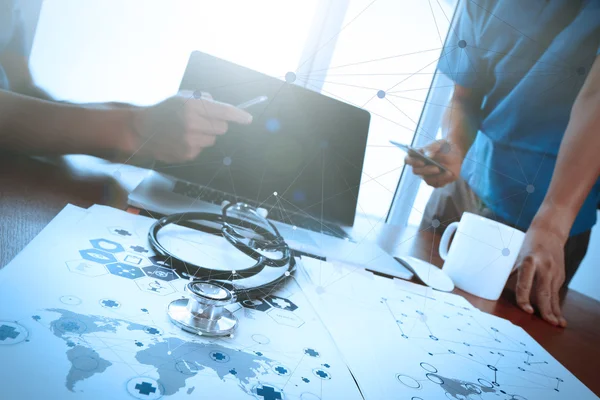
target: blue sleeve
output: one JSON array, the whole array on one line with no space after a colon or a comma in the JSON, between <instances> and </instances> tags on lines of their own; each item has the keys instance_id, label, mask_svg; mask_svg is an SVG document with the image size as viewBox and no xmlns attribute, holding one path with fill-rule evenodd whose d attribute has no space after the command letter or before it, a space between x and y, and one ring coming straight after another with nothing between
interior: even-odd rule
<instances>
[{"instance_id":1,"label":"blue sleeve","mask_svg":"<svg viewBox=\"0 0 600 400\"><path fill-rule=\"evenodd\" d=\"M483 12L481 7L468 0L461 0L457 6L456 15L448 34L445 46L442 50L438 64L438 70L444 74L457 84L469 88L486 88L490 82L487 59L484 55L491 45L483 42L482 27L488 17L488 13Z\"/></svg>"}]
</instances>

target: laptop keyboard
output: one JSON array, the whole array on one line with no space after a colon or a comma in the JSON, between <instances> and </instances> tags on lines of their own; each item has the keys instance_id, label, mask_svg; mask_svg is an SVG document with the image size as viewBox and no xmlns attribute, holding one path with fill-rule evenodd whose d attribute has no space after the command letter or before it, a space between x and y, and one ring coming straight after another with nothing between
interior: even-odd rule
<instances>
[{"instance_id":1,"label":"laptop keyboard","mask_svg":"<svg viewBox=\"0 0 600 400\"><path fill-rule=\"evenodd\" d=\"M292 213L287 210L276 207L269 209L267 205L269 212L268 219L285 223L289 225L296 226L309 230L322 233L330 236L342 239L352 240L346 232L337 225L329 223L322 223L317 219L311 216ZM235 202L240 201L248 204L253 207L260 207L260 205L255 201L239 197L231 194L218 191L202 186L181 181L176 181L173 190L174 193L180 194L191 198L200 200L220 206L224 201Z\"/></svg>"}]
</instances>

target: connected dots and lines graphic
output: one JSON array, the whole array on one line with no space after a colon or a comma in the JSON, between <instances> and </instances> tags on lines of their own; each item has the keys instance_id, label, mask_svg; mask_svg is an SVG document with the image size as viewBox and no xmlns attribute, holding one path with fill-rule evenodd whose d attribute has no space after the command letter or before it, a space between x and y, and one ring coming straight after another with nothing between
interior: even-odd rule
<instances>
[{"instance_id":1,"label":"connected dots and lines graphic","mask_svg":"<svg viewBox=\"0 0 600 400\"><path fill-rule=\"evenodd\" d=\"M576 392L585 399L589 394L577 379L521 328L506 320L479 311L460 296L437 291L402 280L371 276L365 271L350 273L353 267L337 263L321 263L317 260L303 257L302 264L312 285L303 285L313 304L332 335L367 398L382 398L387 393L401 393L409 398L432 399L445 398L457 400L474 399L528 400L541 398L558 399ZM327 363L312 371L314 378L327 379L330 375ZM325 283L328 290L320 293L313 289L318 281ZM305 355L315 355L314 349L305 349Z\"/></svg>"},{"instance_id":2,"label":"connected dots and lines graphic","mask_svg":"<svg viewBox=\"0 0 600 400\"><path fill-rule=\"evenodd\" d=\"M439 297L414 293L402 286L356 293L352 289L381 280L365 276L361 268L341 268L330 280L325 262L311 270L312 287L294 275L287 277L288 286L264 292L259 299L242 302L234 313L248 325L255 323L257 328L227 339L189 338L168 330L152 311L185 293L183 287L194 275L180 276L169 268L170 260L154 256L145 240L148 224L128 224L120 214L88 238L71 238L79 246L76 250L63 248L53 256L60 261L55 273L62 279L76 280L84 288L100 282L123 290L86 299L86 292L55 293L56 307L47 311L41 306L21 321L0 321L0 347L17 348L28 342L32 325L37 332L61 338L73 367L70 390L109 368L123 368L129 380L121 385L134 398L163 398L181 389L192 396L197 386L186 386L186 377L218 377L220 382L246 385L254 397L267 400L290 398L295 391L302 400L323 399L329 387L348 373L323 339L315 343L300 340L294 350L284 347L277 331L295 335L316 325L308 304L299 294L308 287L314 303L323 305L324 320L334 321L334 337L341 338L349 332L363 332L366 345L389 343L376 334L392 332L395 346L369 350L340 346L358 372L367 357L378 361L358 377L359 385L369 385L361 378L376 370L387 393L408 393L416 400L444 397L454 399L502 398L509 400L533 399L525 392L549 398L570 394L575 380L519 328ZM498 56L451 26L455 1L415 0L402 13L397 0L357 0L350 3L339 29L324 36L312 50L302 53L299 62L280 72L280 85L255 120L273 140L285 134L287 121L266 114L274 99L287 93L294 84L369 111L371 118L364 162L345 158L339 144L324 138L310 158L301 157L302 143L276 144L255 153L265 170L282 165L294 172L295 179L275 185L259 174L257 196L245 198L232 176L239 164L236 152L215 155L216 171L210 180L229 177L229 193L213 193L263 208L300 234L303 226L359 243L370 240L386 219L391 200L402 202L418 191L419 180L410 182L396 195L399 180L404 176L403 155L389 140L423 145L440 139L440 125L423 123L431 109L452 111L445 98L438 102L428 95L453 85L439 79L438 66L458 57L459 62L450 68L450 78L480 75L475 58ZM554 157L548 152L540 153L536 163L522 164L522 148L506 144L515 158L502 167L487 167L472 153L464 161L476 165L472 183L488 178L507 184L507 193L498 202L516 204L517 223L524 223L524 206L544 194L547 184L540 173ZM528 72L551 83L531 88L531 96L547 96L567 85L574 96L582 85L592 60L571 60L552 53L542 61L531 64L525 55L521 61L529 67L507 72L517 80ZM356 200L356 213L369 217L351 238L330 223L325 209L348 193ZM481 269L489 268L497 258L516 256L510 248L512 237L491 245L495 258ZM361 171L358 182L338 181L335 188L327 178L342 170ZM492 14L491 18L519 40L538 42ZM188 186L182 191L195 202L203 199L209 188ZM453 220L436 216L424 230L438 233ZM316 199L297 183L308 179L322 187ZM211 88L195 88L187 101L200 101ZM212 257L190 238L180 238L208 260ZM439 153L449 155L459 151L453 144L443 143ZM393 35L402 26L412 26L413 35ZM420 216L425 210L411 202L404 205ZM147 358L131 360L135 350L146 351ZM266 371L267 377L248 376L248 371ZM357 313L374 324L355 323ZM422 231L392 247L396 251ZM316 165L319 171L307 177L305 172ZM368 48L355 47L361 42L370 42ZM261 325L272 327L271 332L257 327ZM198 160L197 168L207 165Z\"/></svg>"}]
</instances>

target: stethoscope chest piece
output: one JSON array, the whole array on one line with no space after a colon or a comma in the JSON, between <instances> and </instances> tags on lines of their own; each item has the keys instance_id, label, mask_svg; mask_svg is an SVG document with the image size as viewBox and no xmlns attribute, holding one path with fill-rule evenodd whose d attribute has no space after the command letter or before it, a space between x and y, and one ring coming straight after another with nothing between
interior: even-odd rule
<instances>
[{"instance_id":1,"label":"stethoscope chest piece","mask_svg":"<svg viewBox=\"0 0 600 400\"><path fill-rule=\"evenodd\" d=\"M238 320L225 306L232 304L238 301L232 287L221 282L200 280L188 282L185 289L189 292L189 299L179 299L170 303L168 307L168 315L170 319L175 325L188 332L205 336L227 336L232 334L237 326Z\"/></svg>"}]
</instances>

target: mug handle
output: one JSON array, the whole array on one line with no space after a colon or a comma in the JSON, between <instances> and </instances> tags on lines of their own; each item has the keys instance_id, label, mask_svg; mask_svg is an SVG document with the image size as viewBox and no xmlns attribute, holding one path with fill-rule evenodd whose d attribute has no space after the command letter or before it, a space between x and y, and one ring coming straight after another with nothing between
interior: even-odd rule
<instances>
[{"instance_id":1,"label":"mug handle","mask_svg":"<svg viewBox=\"0 0 600 400\"><path fill-rule=\"evenodd\" d=\"M450 240L451 236L455 233L459 225L459 222L454 222L448 225L443 234L440 241L439 248L439 254L443 261L447 259L448 253L450 245Z\"/></svg>"}]
</instances>

